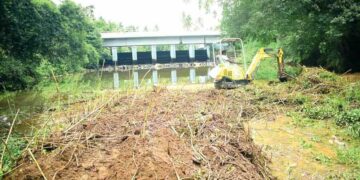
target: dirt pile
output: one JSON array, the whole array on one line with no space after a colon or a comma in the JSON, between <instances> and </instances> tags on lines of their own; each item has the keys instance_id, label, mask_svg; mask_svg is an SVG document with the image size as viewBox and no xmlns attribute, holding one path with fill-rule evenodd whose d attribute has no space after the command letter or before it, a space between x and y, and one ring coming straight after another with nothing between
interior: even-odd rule
<instances>
[{"instance_id":1,"label":"dirt pile","mask_svg":"<svg viewBox=\"0 0 360 180\"><path fill-rule=\"evenodd\" d=\"M334 73L328 71L322 68L305 68L304 66L302 73L297 77L295 83L298 85L294 86L293 91L303 91L306 93L323 94L327 94L335 90L340 89L341 89L342 85L344 84L342 78Z\"/></svg>"},{"instance_id":2,"label":"dirt pile","mask_svg":"<svg viewBox=\"0 0 360 180\"><path fill-rule=\"evenodd\" d=\"M126 96L114 101L113 105L105 107L99 116L78 126L67 133L54 133L42 146L33 151L41 169L48 179L266 179L271 178L265 165L267 160L261 156L260 149L254 145L248 134L244 130L242 123L247 113L243 107L245 94L238 90L224 91L207 90L198 92L182 91L157 90L149 93ZM29 155L19 162L21 166L5 179L41 179L42 176L39 169Z\"/></svg>"}]
</instances>

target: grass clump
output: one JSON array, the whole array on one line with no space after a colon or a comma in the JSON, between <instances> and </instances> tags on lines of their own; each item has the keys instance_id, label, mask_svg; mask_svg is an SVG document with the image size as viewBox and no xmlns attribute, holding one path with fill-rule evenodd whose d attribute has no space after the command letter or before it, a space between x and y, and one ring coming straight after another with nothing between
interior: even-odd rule
<instances>
[{"instance_id":1,"label":"grass clump","mask_svg":"<svg viewBox=\"0 0 360 180\"><path fill-rule=\"evenodd\" d=\"M291 103L297 105L302 105L306 103L307 102L309 102L309 97L302 94L296 94L295 96L290 98Z\"/></svg>"},{"instance_id":2,"label":"grass clump","mask_svg":"<svg viewBox=\"0 0 360 180\"><path fill-rule=\"evenodd\" d=\"M298 109L302 118L306 119L307 118L317 120L333 120L340 127L346 129L351 136L356 138L360 138L360 83L344 83L341 77L333 73L320 68L304 68L302 74L298 76L290 90L293 91L298 92L290 97L291 102L296 105L303 105Z\"/></svg>"},{"instance_id":3,"label":"grass clump","mask_svg":"<svg viewBox=\"0 0 360 180\"><path fill-rule=\"evenodd\" d=\"M345 97L347 101L355 103L358 102L360 102L360 84L359 82L357 83L352 84L345 89Z\"/></svg>"},{"instance_id":4,"label":"grass clump","mask_svg":"<svg viewBox=\"0 0 360 180\"><path fill-rule=\"evenodd\" d=\"M322 79L328 81L334 81L338 80L338 76L334 73L327 71L322 71L318 73L318 74L321 80Z\"/></svg>"},{"instance_id":5,"label":"grass clump","mask_svg":"<svg viewBox=\"0 0 360 180\"><path fill-rule=\"evenodd\" d=\"M353 166L358 169L360 169L360 147L353 147L346 149L338 150L337 154L338 160L339 163Z\"/></svg>"},{"instance_id":6,"label":"grass clump","mask_svg":"<svg viewBox=\"0 0 360 180\"><path fill-rule=\"evenodd\" d=\"M303 69L301 66L297 65L292 65L286 64L285 66L285 70L287 74L291 77L296 77L300 75Z\"/></svg>"},{"instance_id":7,"label":"grass clump","mask_svg":"<svg viewBox=\"0 0 360 180\"><path fill-rule=\"evenodd\" d=\"M323 154L317 154L317 156L316 154L314 158L317 162L318 161L322 164L327 164L331 163L331 159L325 155Z\"/></svg>"},{"instance_id":8,"label":"grass clump","mask_svg":"<svg viewBox=\"0 0 360 180\"><path fill-rule=\"evenodd\" d=\"M347 127L349 134L354 137L360 137L360 109L353 109L353 110L341 112L336 118L336 124L342 127Z\"/></svg>"},{"instance_id":9,"label":"grass clump","mask_svg":"<svg viewBox=\"0 0 360 180\"><path fill-rule=\"evenodd\" d=\"M3 156L3 160L1 163L0 161L2 169L0 169L0 179L2 178L4 174L8 172L13 168L16 163L16 161L22 154L23 149L26 147L27 142L21 138L19 138L15 136L11 137L10 137L8 142L5 146L4 141L1 141L0 157L1 156ZM2 150L4 149L5 151L3 152ZM2 147L6 146L5 147L5 148Z\"/></svg>"},{"instance_id":10,"label":"grass clump","mask_svg":"<svg viewBox=\"0 0 360 180\"><path fill-rule=\"evenodd\" d=\"M332 106L328 105L313 106L311 105L305 105L302 111L303 111L304 115L309 118L314 119L322 120L331 118L332 117L336 114L336 112Z\"/></svg>"}]
</instances>

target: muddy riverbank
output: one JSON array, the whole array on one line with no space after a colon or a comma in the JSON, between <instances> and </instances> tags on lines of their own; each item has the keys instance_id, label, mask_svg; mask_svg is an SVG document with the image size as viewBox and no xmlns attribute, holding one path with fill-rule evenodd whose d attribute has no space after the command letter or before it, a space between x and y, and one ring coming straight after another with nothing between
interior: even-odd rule
<instances>
[{"instance_id":1,"label":"muddy riverbank","mask_svg":"<svg viewBox=\"0 0 360 180\"><path fill-rule=\"evenodd\" d=\"M358 82L354 81L349 82L334 74L318 68L305 68L300 76L286 83L280 83L273 81L257 81L245 87L231 90L215 90L212 84L204 84L162 87L158 86L143 90L134 90L123 93L119 91L107 91L106 95L94 99L95 103L84 102L78 104L79 109L69 107L64 116L52 116L53 112L48 115L56 120L50 134L39 137L25 151L12 172L6 174L7 179L41 178L70 179L186 179L270 179L274 178L285 179L357 179L360 166L360 145L356 123L357 111L360 107L360 98ZM348 120L349 111L352 119ZM76 114L80 111L84 114Z\"/></svg>"},{"instance_id":2,"label":"muddy riverbank","mask_svg":"<svg viewBox=\"0 0 360 180\"><path fill-rule=\"evenodd\" d=\"M69 131L56 133L41 144L47 145L33 150L42 171L47 178L66 179L191 179L197 178L222 179L266 179L271 177L266 166L268 160L261 155L261 150L253 144L249 135L245 133L241 120L241 118L249 115L239 109L244 101L243 96L233 91L221 91L211 90L206 87L201 87L202 90L194 92L183 89L178 90L156 89L152 92L125 96L117 99L103 109L101 114L90 120L76 126ZM25 156L23 160L18 163L22 166L5 178L8 179L41 178L41 171L29 156ZM238 98L233 98L234 94ZM49 152L44 154L44 150Z\"/></svg>"}]
</instances>

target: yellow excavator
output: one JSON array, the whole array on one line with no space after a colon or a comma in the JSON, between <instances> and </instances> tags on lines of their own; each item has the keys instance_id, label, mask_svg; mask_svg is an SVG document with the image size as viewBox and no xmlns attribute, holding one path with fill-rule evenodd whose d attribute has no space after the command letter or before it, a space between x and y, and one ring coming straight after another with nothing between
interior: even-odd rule
<instances>
[{"instance_id":1,"label":"yellow excavator","mask_svg":"<svg viewBox=\"0 0 360 180\"><path fill-rule=\"evenodd\" d=\"M216 58L216 67L211 70L209 74L211 77L215 79L215 88L220 89L230 89L240 87L240 86L249 84L254 78L257 69L261 61L270 58L276 58L278 65L278 77L281 83L287 81L287 77L285 72L284 63L284 58L283 60L284 53L281 48L274 52L274 50L270 48L260 48L256 54L253 58L249 68L246 68L246 63L245 58L243 55L244 61L244 68L241 67L239 63L237 63L233 60L224 55L223 47L223 43L234 43L241 40L241 45L243 46L241 39L237 38L231 38L229 39L224 39L220 41L220 54ZM233 49L235 60L236 58L236 50L234 45L234 51ZM244 55L244 49L242 46L243 53Z\"/></svg>"}]
</instances>

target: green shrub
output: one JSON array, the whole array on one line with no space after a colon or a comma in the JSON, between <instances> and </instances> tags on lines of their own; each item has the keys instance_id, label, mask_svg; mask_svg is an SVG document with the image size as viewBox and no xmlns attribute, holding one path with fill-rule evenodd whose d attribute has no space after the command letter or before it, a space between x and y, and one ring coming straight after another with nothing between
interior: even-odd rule
<instances>
[{"instance_id":1,"label":"green shrub","mask_svg":"<svg viewBox=\"0 0 360 180\"><path fill-rule=\"evenodd\" d=\"M302 86L304 89L308 89L312 87L314 85L307 79L303 81L302 82Z\"/></svg>"},{"instance_id":2,"label":"green shrub","mask_svg":"<svg viewBox=\"0 0 360 180\"><path fill-rule=\"evenodd\" d=\"M328 96L325 101L326 104L334 108L334 110L341 111L342 111L348 106L348 102L342 97L337 95L331 95L333 96Z\"/></svg>"},{"instance_id":3,"label":"green shrub","mask_svg":"<svg viewBox=\"0 0 360 180\"><path fill-rule=\"evenodd\" d=\"M331 159L325 155L323 154L317 154L317 156L316 154L314 158L317 162L318 161L322 164L329 164L331 161Z\"/></svg>"},{"instance_id":4,"label":"green shrub","mask_svg":"<svg viewBox=\"0 0 360 180\"><path fill-rule=\"evenodd\" d=\"M22 151L25 147L26 145L26 141L23 140L16 137L11 137L9 140L5 149L5 152L2 152L4 145L2 142L0 148L0 154L4 153L4 155L3 162L1 162L3 167L2 172L0 170L0 180L1 178L3 173L5 173L11 170L15 164L17 159L19 158L22 153Z\"/></svg>"},{"instance_id":5,"label":"green shrub","mask_svg":"<svg viewBox=\"0 0 360 180\"><path fill-rule=\"evenodd\" d=\"M349 165L355 166L356 168L360 168L360 147L353 147L343 150L338 150L337 154L338 160L339 163Z\"/></svg>"},{"instance_id":6,"label":"green shrub","mask_svg":"<svg viewBox=\"0 0 360 180\"><path fill-rule=\"evenodd\" d=\"M303 94L298 94L296 95L294 96L296 97L291 98L291 102L294 104L298 104L301 105L309 101L309 100L308 96L302 95Z\"/></svg>"},{"instance_id":7,"label":"green shrub","mask_svg":"<svg viewBox=\"0 0 360 180\"><path fill-rule=\"evenodd\" d=\"M321 120L326 119L333 117L336 113L337 111L332 106L328 105L320 106L321 105L316 106L312 105L306 105L302 110L307 117L313 119L317 119Z\"/></svg>"},{"instance_id":8,"label":"green shrub","mask_svg":"<svg viewBox=\"0 0 360 180\"><path fill-rule=\"evenodd\" d=\"M302 71L303 70L301 66L285 65L285 70L288 75L292 77L296 77L300 75Z\"/></svg>"},{"instance_id":9,"label":"green shrub","mask_svg":"<svg viewBox=\"0 0 360 180\"><path fill-rule=\"evenodd\" d=\"M339 77L334 73L327 71L321 71L323 72L319 72L319 76L322 80L323 79L331 81L336 81Z\"/></svg>"},{"instance_id":10,"label":"green shrub","mask_svg":"<svg viewBox=\"0 0 360 180\"><path fill-rule=\"evenodd\" d=\"M345 96L347 101L354 102L360 102L360 83L356 83L352 85L351 85L346 89L345 90Z\"/></svg>"},{"instance_id":11,"label":"green shrub","mask_svg":"<svg viewBox=\"0 0 360 180\"><path fill-rule=\"evenodd\" d=\"M347 127L349 131L350 135L354 136L355 137L360 137L360 109L352 109L354 110L346 111L345 111L339 114L336 118L336 124L343 127Z\"/></svg>"}]
</instances>

